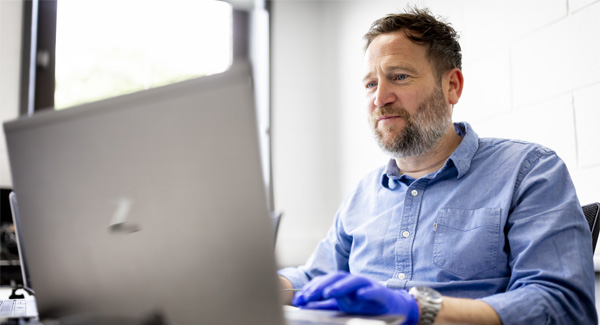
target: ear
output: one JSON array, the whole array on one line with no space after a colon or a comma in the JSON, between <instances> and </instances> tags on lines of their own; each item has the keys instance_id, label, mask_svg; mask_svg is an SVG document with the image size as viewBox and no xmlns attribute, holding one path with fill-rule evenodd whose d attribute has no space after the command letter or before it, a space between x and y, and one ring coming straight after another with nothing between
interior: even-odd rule
<instances>
[{"instance_id":1,"label":"ear","mask_svg":"<svg viewBox=\"0 0 600 325\"><path fill-rule=\"evenodd\" d=\"M445 78L444 76L443 81L448 87L447 92L448 100L450 104L455 105L458 101L462 93L464 82L463 75L460 69L454 68L446 73Z\"/></svg>"}]
</instances>

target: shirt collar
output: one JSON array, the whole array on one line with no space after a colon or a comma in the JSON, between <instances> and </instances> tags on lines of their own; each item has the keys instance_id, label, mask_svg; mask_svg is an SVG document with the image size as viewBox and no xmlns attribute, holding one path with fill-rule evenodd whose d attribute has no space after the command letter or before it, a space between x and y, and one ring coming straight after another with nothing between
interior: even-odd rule
<instances>
[{"instance_id":1,"label":"shirt collar","mask_svg":"<svg viewBox=\"0 0 600 325\"><path fill-rule=\"evenodd\" d=\"M463 177L470 169L472 159L479 146L479 137L468 123L464 122L453 123L457 134L463 137L462 141L451 155L442 169L455 167L457 171L457 178ZM384 173L382 176L381 183L385 188L392 189L396 187L394 180L398 180L403 176L397 165L393 158L389 160Z\"/></svg>"}]
</instances>

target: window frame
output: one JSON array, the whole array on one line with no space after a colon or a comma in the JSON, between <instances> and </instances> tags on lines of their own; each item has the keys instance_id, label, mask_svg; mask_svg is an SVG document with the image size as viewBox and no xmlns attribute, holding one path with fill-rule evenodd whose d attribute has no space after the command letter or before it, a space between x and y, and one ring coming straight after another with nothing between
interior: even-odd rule
<instances>
[{"instance_id":1,"label":"window frame","mask_svg":"<svg viewBox=\"0 0 600 325\"><path fill-rule=\"evenodd\" d=\"M54 108L55 68L56 18L57 0L32 0L23 2L23 23L21 77L20 115L33 115L36 111Z\"/></svg>"}]
</instances>

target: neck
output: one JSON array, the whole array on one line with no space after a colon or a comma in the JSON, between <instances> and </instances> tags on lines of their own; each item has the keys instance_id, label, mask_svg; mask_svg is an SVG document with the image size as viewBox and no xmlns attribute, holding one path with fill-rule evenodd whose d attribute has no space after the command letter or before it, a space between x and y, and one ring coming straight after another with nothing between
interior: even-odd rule
<instances>
[{"instance_id":1,"label":"neck","mask_svg":"<svg viewBox=\"0 0 600 325\"><path fill-rule=\"evenodd\" d=\"M452 125L436 145L427 153L417 156L399 158L395 158L396 163L402 174L412 177L416 179L433 172L441 168L460 143L463 138L457 135L453 125Z\"/></svg>"}]
</instances>

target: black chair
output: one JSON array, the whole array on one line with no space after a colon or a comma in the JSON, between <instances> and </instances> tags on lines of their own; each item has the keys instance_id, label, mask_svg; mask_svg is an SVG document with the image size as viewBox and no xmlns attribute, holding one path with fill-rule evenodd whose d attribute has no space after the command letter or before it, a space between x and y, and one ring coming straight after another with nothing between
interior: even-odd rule
<instances>
[{"instance_id":1,"label":"black chair","mask_svg":"<svg viewBox=\"0 0 600 325\"><path fill-rule=\"evenodd\" d=\"M598 220L600 207L600 203L595 203L589 204L581 207L587 220L592 234L593 244L593 249L595 252L595 249L599 235L600 227Z\"/></svg>"}]
</instances>

